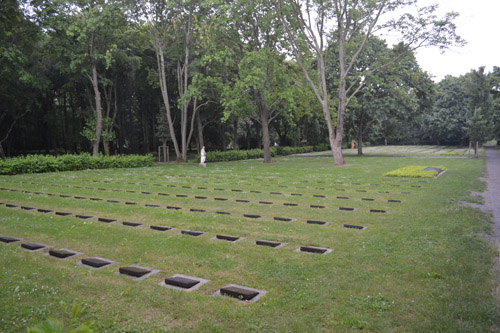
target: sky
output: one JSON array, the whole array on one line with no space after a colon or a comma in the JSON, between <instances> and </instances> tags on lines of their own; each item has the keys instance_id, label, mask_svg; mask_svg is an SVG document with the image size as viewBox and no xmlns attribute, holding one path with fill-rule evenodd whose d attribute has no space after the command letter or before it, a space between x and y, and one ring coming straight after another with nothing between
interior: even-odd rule
<instances>
[{"instance_id":1,"label":"sky","mask_svg":"<svg viewBox=\"0 0 500 333\"><path fill-rule=\"evenodd\" d=\"M422 69L430 73L433 77L434 81L438 82L443 79L446 75L459 76L468 72L481 66L485 66L487 72L491 71L494 65L500 67L500 39L498 35L500 31L500 0L419 0L419 5L428 5L434 3L439 4L439 13L444 13L452 11L458 12L460 15L455 21L457 34L463 38L468 43L462 47L454 47L445 51L443 55L437 47L422 49L417 52L417 60Z\"/></svg>"}]
</instances>

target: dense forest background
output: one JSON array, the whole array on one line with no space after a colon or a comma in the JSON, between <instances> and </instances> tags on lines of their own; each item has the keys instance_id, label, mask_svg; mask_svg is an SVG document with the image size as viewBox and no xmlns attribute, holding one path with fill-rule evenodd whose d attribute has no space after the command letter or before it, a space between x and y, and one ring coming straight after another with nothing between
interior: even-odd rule
<instances>
[{"instance_id":1,"label":"dense forest background","mask_svg":"<svg viewBox=\"0 0 500 333\"><path fill-rule=\"evenodd\" d=\"M331 105L338 105L339 40L328 38L320 56L306 51L298 63L292 55L290 33L269 0L199 1L52 0L42 1L2 0L0 8L0 153L2 157L36 153L53 154L86 152L116 154L156 152L159 145L168 144L172 155L186 160L188 151L198 151L203 145L208 150L246 149L262 147L264 143L290 146L307 145L329 147L329 131L320 105L304 74L304 69L313 79L324 66L326 88ZM418 66L413 49L402 43L390 47L382 38L369 35L351 71L357 71L363 84L347 106L341 135L344 145L354 139L359 145L408 144L466 145L471 141L482 141L500 137L500 68L495 67L491 73L479 68L459 77L448 76L437 84ZM369 70L385 59L390 59L376 72ZM335 108L331 107L334 126L336 121Z\"/></svg>"}]
</instances>

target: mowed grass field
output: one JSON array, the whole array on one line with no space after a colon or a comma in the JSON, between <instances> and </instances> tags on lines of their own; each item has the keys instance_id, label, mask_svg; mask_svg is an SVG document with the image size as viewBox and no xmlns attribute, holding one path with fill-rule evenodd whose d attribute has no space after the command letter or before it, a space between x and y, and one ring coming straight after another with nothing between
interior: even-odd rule
<instances>
[{"instance_id":1,"label":"mowed grass field","mask_svg":"<svg viewBox=\"0 0 500 333\"><path fill-rule=\"evenodd\" d=\"M423 152L416 158L402 157L405 147L399 147L396 156L388 156L393 149L364 157L346 157L347 166L334 167L331 158L290 156L274 159L274 164L264 165L261 160L215 163L201 169L195 164L163 164L148 168L86 171L0 177L0 236L22 237L23 242L40 243L83 253L65 260L57 260L46 256L47 250L30 252L20 248L20 242L0 245L0 332L21 332L51 316L72 328L87 322L99 332L201 331L230 332L246 331L341 332L362 329L366 331L418 331L477 332L500 330L497 294L496 244L487 237L493 233L490 218L476 209L459 206L457 200L480 201L477 197L469 197L471 191L482 191L486 186L477 179L485 172L485 160L428 156ZM384 173L408 165L445 165L449 170L437 179L411 179L382 177ZM215 292L229 283L267 291L256 303L247 303L225 296L214 296ZM187 292L162 287L158 284L175 273L211 280L195 291ZM161 271L137 282L118 274L119 268L135 264ZM81 259L95 256L110 259L118 263L98 270L78 265ZM23 209L19 206L24 206L96 216L88 220ZM329 248L332 252L322 255L295 251L305 245ZM278 248L255 245L256 240L280 241L285 244ZM236 242L212 239L219 234L242 237ZM181 230L195 230L206 233L197 237L181 234ZM151 230L151 224L173 227L168 231ZM142 227L123 226L122 221L141 222ZM112 223L98 222L97 217L118 219ZM367 229L344 228L344 224L363 226ZM308 220L328 222L326 225L310 224ZM260 214L261 218L247 218L243 214ZM282 222L274 217L292 220Z\"/></svg>"}]
</instances>

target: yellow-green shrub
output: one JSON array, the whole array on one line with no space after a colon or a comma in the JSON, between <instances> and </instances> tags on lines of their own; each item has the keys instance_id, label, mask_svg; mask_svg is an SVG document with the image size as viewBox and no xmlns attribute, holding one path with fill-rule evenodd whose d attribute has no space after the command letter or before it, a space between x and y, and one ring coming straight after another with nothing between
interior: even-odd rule
<instances>
[{"instance_id":1,"label":"yellow-green shrub","mask_svg":"<svg viewBox=\"0 0 500 333\"><path fill-rule=\"evenodd\" d=\"M412 165L393 170L388 172L384 174L384 176L397 177L402 177L425 178L432 178L438 174L438 172L433 170L425 171L423 170L428 167L428 166L416 165ZM437 169L445 170L447 167L441 166L429 166Z\"/></svg>"}]
</instances>

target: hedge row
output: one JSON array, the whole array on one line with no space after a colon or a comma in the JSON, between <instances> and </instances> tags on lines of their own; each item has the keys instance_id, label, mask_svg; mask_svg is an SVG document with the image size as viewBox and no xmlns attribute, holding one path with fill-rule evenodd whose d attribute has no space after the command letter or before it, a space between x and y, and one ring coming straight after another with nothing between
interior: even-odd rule
<instances>
[{"instance_id":1,"label":"hedge row","mask_svg":"<svg viewBox=\"0 0 500 333\"><path fill-rule=\"evenodd\" d=\"M230 161L252 159L263 158L264 153L262 149L253 149L249 150L232 150L224 152L218 151L210 151L206 153L206 162L209 163L213 162ZM270 148L271 157L288 155L311 152L316 150L318 150L311 146L289 147L283 147L279 146ZM199 162L201 157L198 154L196 161Z\"/></svg>"},{"instance_id":2,"label":"hedge row","mask_svg":"<svg viewBox=\"0 0 500 333\"><path fill-rule=\"evenodd\" d=\"M152 155L120 155L108 157L101 155L94 157L86 153L78 155L72 155L68 154L59 156L41 155L30 155L23 157L9 158L5 160L0 160L0 175L10 175L26 173L39 173L61 171L69 171L91 169L120 168L127 168L149 166L153 165L154 159Z\"/></svg>"}]
</instances>

